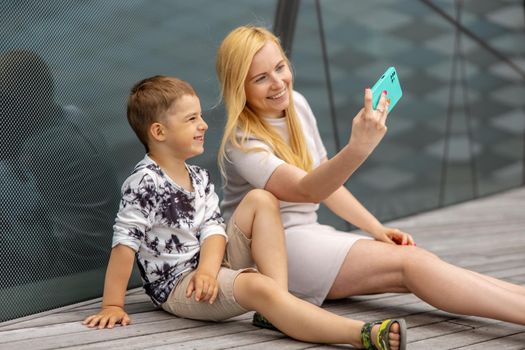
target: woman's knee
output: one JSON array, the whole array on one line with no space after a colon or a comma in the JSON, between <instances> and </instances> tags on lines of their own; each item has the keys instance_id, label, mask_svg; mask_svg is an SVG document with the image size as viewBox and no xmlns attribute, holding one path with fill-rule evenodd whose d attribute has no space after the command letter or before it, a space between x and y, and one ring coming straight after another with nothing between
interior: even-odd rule
<instances>
[{"instance_id":1,"label":"woman's knee","mask_svg":"<svg viewBox=\"0 0 525 350\"><path fill-rule=\"evenodd\" d=\"M275 295L275 292L280 289L274 280L267 276L263 275L259 273L241 273L242 278L242 282L241 292L245 297L249 297L249 299L254 301L261 300L267 300Z\"/></svg>"},{"instance_id":2,"label":"woman's knee","mask_svg":"<svg viewBox=\"0 0 525 350\"><path fill-rule=\"evenodd\" d=\"M440 258L433 253L419 247L411 246L403 247L403 265L405 270L410 268L417 267L421 266L427 262L431 262Z\"/></svg>"},{"instance_id":3,"label":"woman's knee","mask_svg":"<svg viewBox=\"0 0 525 350\"><path fill-rule=\"evenodd\" d=\"M261 206L273 208L279 208L279 200L271 193L265 190L261 189L254 189L248 192L243 200L248 202L256 208L260 208Z\"/></svg>"},{"instance_id":4,"label":"woman's knee","mask_svg":"<svg viewBox=\"0 0 525 350\"><path fill-rule=\"evenodd\" d=\"M246 194L234 212L235 222L238 227L249 237L251 237L251 231L254 219L258 211L262 209L269 209L279 213L279 201L270 192L260 189L254 189Z\"/></svg>"}]
</instances>

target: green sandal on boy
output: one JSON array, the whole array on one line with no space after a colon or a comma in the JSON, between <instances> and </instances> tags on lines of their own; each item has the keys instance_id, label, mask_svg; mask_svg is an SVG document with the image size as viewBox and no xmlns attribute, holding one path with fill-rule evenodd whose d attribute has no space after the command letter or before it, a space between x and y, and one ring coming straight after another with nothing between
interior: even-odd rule
<instances>
[{"instance_id":1,"label":"green sandal on boy","mask_svg":"<svg viewBox=\"0 0 525 350\"><path fill-rule=\"evenodd\" d=\"M258 312L255 312L253 316L252 323L253 325L258 327L260 328L271 329L269 330L279 331L273 324L266 319L263 315Z\"/></svg>"},{"instance_id":2,"label":"green sandal on boy","mask_svg":"<svg viewBox=\"0 0 525 350\"><path fill-rule=\"evenodd\" d=\"M364 349L369 350L390 350L389 339L389 333L391 328L394 323L398 323L399 325L400 342L399 346L399 350L406 350L406 322L402 319L388 319L383 321L376 321L367 323L362 327L361 334L361 338ZM372 340L371 329L376 325L380 325L380 327L376 337L376 343L379 344L379 348L375 346Z\"/></svg>"}]
</instances>

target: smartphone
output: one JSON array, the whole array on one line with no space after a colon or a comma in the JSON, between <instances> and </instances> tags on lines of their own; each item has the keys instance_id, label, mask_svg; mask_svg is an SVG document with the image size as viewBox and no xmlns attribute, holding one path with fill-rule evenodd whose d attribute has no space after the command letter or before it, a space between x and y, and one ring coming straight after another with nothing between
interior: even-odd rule
<instances>
[{"instance_id":1,"label":"smartphone","mask_svg":"<svg viewBox=\"0 0 525 350\"><path fill-rule=\"evenodd\" d=\"M372 101L373 109L375 110L379 101L382 92L385 90L387 91L386 97L390 99L390 103L388 111L389 112L391 111L402 96L402 92L400 84L397 73L394 67L389 67L385 72L378 80L371 89L372 91Z\"/></svg>"}]
</instances>

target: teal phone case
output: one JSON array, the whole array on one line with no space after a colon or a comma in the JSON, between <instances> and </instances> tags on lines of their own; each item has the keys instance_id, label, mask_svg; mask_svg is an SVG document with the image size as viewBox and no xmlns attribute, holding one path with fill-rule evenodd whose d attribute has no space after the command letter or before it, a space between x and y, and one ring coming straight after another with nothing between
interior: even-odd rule
<instances>
[{"instance_id":1,"label":"teal phone case","mask_svg":"<svg viewBox=\"0 0 525 350\"><path fill-rule=\"evenodd\" d=\"M373 109L375 110L379 101L382 92L386 90L387 92L386 98L390 98L390 105L388 111L389 112L392 110L402 96L402 92L398 76L396 71L394 67L389 67L381 77L374 85L371 90L373 95L372 100Z\"/></svg>"}]
</instances>

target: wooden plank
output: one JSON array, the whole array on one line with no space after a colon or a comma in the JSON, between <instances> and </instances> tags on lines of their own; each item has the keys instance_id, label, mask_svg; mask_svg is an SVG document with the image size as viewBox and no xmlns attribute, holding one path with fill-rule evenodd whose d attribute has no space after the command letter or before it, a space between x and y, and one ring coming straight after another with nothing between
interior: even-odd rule
<instances>
[{"instance_id":1,"label":"wooden plank","mask_svg":"<svg viewBox=\"0 0 525 350\"><path fill-rule=\"evenodd\" d=\"M10 342L3 342L2 347L10 349L30 349L34 350L43 349L55 349L60 347L75 346L86 344L108 341L116 339L127 339L143 335L148 335L161 333L181 329L191 328L193 333L200 333L192 327L205 326L204 322L182 319L171 317L170 319L142 324L133 324L128 326L102 330L94 329L89 329L78 322L71 323L69 331L65 334L59 335L45 336L37 339L28 339Z\"/></svg>"},{"instance_id":2,"label":"wooden plank","mask_svg":"<svg viewBox=\"0 0 525 350\"><path fill-rule=\"evenodd\" d=\"M80 319L72 322L64 322L48 325L33 327L28 327L7 331L0 331L0 344L24 340L53 336L66 335L71 333L88 332L92 330L82 325ZM170 320L177 318L169 313L156 311L157 312L138 313L131 315L132 319L132 325L138 326L145 325L159 321Z\"/></svg>"},{"instance_id":3,"label":"wooden plank","mask_svg":"<svg viewBox=\"0 0 525 350\"><path fill-rule=\"evenodd\" d=\"M82 314L88 315L100 308L102 298L97 298L92 300L78 303L52 310L13 320L0 323L0 330L16 329L25 327L29 327L41 324L51 324L64 321L66 322L77 320L78 315L78 311L87 310L92 310ZM138 288L127 291L126 298L126 305L130 304L130 310L133 312L142 312L156 310L148 298L143 292L143 288ZM66 315L71 312L73 316L69 315ZM131 305L139 303L142 305Z\"/></svg>"},{"instance_id":4,"label":"wooden plank","mask_svg":"<svg viewBox=\"0 0 525 350\"><path fill-rule=\"evenodd\" d=\"M458 348L455 349L466 350L492 350L496 349L501 350L523 350L525 347L525 332L521 332L516 334L500 338L495 339L481 343L476 344Z\"/></svg>"},{"instance_id":5,"label":"wooden plank","mask_svg":"<svg viewBox=\"0 0 525 350\"><path fill-rule=\"evenodd\" d=\"M29 320L5 326L0 326L0 332L10 330L30 327L45 326L55 324L60 324L70 322L80 321L97 311L94 309L89 309L87 310L72 310L68 312L53 314L48 314L44 316ZM133 314L156 311L164 313L164 311L161 311L154 308L152 304L146 303L139 303L137 304L132 304L126 307L126 309L129 314Z\"/></svg>"},{"instance_id":6,"label":"wooden plank","mask_svg":"<svg viewBox=\"0 0 525 350\"><path fill-rule=\"evenodd\" d=\"M288 350L292 350L309 349L318 346L315 344L297 341L290 338L283 338L279 339L267 341L263 341L256 343L246 344L238 346L233 346L232 349L239 350L266 350L271 349Z\"/></svg>"},{"instance_id":7,"label":"wooden plank","mask_svg":"<svg viewBox=\"0 0 525 350\"><path fill-rule=\"evenodd\" d=\"M466 331L435 337L422 340L411 343L409 349L440 349L444 350L449 349L455 349L467 346L474 346L498 339L505 344L504 337L512 336L523 332L523 326L514 325L506 323L499 323L496 325L491 325L473 329Z\"/></svg>"},{"instance_id":8,"label":"wooden plank","mask_svg":"<svg viewBox=\"0 0 525 350\"><path fill-rule=\"evenodd\" d=\"M279 338L283 338L285 336L280 333L268 330L253 330L248 332L243 332L224 335L211 338L199 338L194 340L190 343L186 342L172 342L164 346L154 347L158 350L185 349L203 349L210 350L227 349L235 346L258 343Z\"/></svg>"},{"instance_id":9,"label":"wooden plank","mask_svg":"<svg viewBox=\"0 0 525 350\"><path fill-rule=\"evenodd\" d=\"M464 331L472 330L472 327L470 327L451 322L444 321L446 322L441 322L409 328L407 336L409 343L423 341L430 338L445 336Z\"/></svg>"},{"instance_id":10,"label":"wooden plank","mask_svg":"<svg viewBox=\"0 0 525 350\"><path fill-rule=\"evenodd\" d=\"M73 347L76 349L99 349L118 348L135 349L154 348L159 349L164 347L169 348L189 348L204 349L223 348L231 345L256 342L259 339L265 340L278 338L282 338L285 336L278 332L257 329L248 322L244 321L242 322L233 322L209 323L197 328L191 327L191 328L169 331L160 330L150 335L141 335L100 342L93 342L89 344Z\"/></svg>"}]
</instances>

